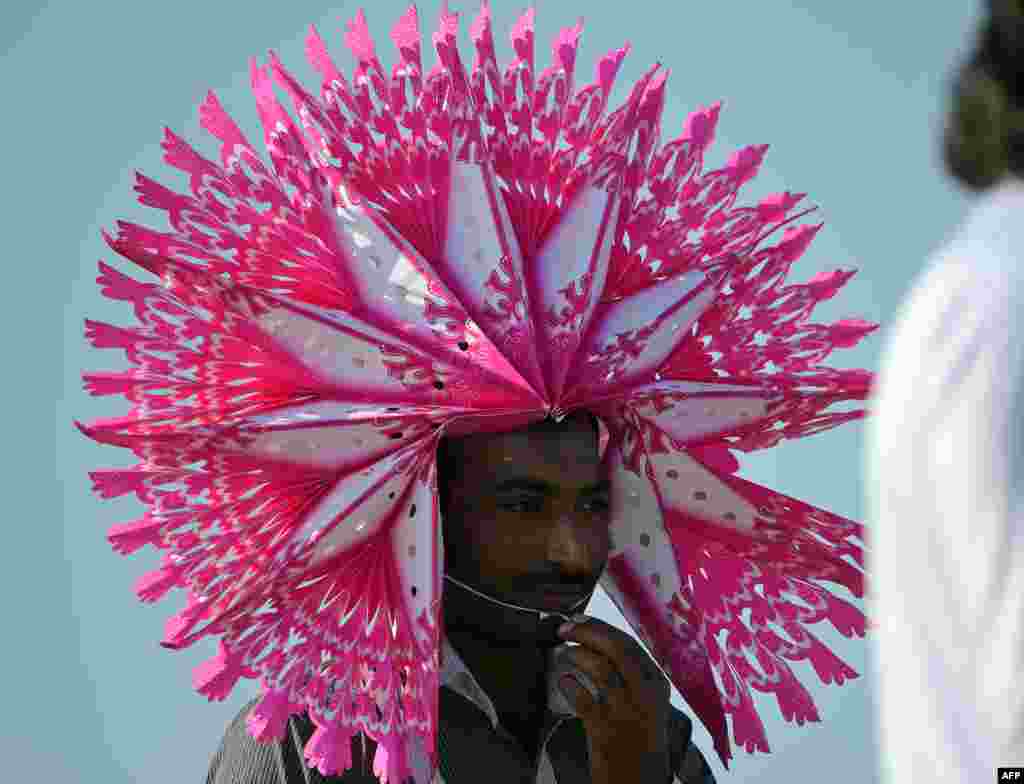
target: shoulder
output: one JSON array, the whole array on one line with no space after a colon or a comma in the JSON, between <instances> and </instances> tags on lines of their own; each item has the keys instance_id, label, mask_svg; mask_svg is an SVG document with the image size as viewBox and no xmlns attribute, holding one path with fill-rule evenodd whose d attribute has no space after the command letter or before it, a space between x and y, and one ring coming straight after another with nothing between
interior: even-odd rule
<instances>
[{"instance_id":1,"label":"shoulder","mask_svg":"<svg viewBox=\"0 0 1024 784\"><path fill-rule=\"evenodd\" d=\"M287 780L278 773L278 765L276 744L261 744L249 735L246 725L246 718L258 700L254 700L244 706L227 727L219 747L212 759L206 780L207 784L241 784L245 782L258 782L262 784L286 784Z\"/></svg>"},{"instance_id":2,"label":"shoulder","mask_svg":"<svg viewBox=\"0 0 1024 784\"><path fill-rule=\"evenodd\" d=\"M991 256L998 262L1018 268L1021 248L1024 243L1024 179L1009 178L1000 185L985 193L972 208L958 239L965 246L974 248L980 255Z\"/></svg>"},{"instance_id":3,"label":"shoulder","mask_svg":"<svg viewBox=\"0 0 1024 784\"><path fill-rule=\"evenodd\" d=\"M674 705L671 706L670 723L670 731L672 739L673 748L678 744L684 748L690 742L692 734L692 721L683 711L678 709Z\"/></svg>"},{"instance_id":4,"label":"shoulder","mask_svg":"<svg viewBox=\"0 0 1024 784\"><path fill-rule=\"evenodd\" d=\"M1024 333L1024 241L1024 185L1012 181L981 198L957 233L935 252L913 282L885 330L885 340L873 389L874 405L868 423L869 440L878 446L868 451L889 450L896 435L916 421L923 427L936 420L934 415L965 396L954 391L985 380L987 387L1002 388L1005 384L1004 364L1018 362L1019 337ZM996 361L978 362L987 355ZM921 379L926 377L931 383L922 386ZM977 374L989 374L987 380Z\"/></svg>"},{"instance_id":5,"label":"shoulder","mask_svg":"<svg viewBox=\"0 0 1024 784\"><path fill-rule=\"evenodd\" d=\"M379 784L372 773L372 762L376 746L372 740L366 740L365 751L362 743L354 738L351 746L352 768L344 773L326 778L312 772L305 761L304 748L316 729L307 714L297 714L290 719L283 739L272 743L260 743L249 734L246 724L247 715L258 702L258 698L245 705L227 727L220 747L213 757L205 784L305 784L310 781L319 781L325 784Z\"/></svg>"},{"instance_id":6,"label":"shoulder","mask_svg":"<svg viewBox=\"0 0 1024 784\"><path fill-rule=\"evenodd\" d=\"M1024 274L1024 266L1020 262L1024 249L1024 180L1010 179L1001 185L981 195L971 207L960 225L931 255L924 269L919 274L906 301L915 303L920 310L924 305L916 300L925 299L936 302L964 303L981 308L990 303L1021 296L1020 282Z\"/></svg>"},{"instance_id":7,"label":"shoulder","mask_svg":"<svg viewBox=\"0 0 1024 784\"><path fill-rule=\"evenodd\" d=\"M670 717L670 746L673 771L679 784L715 784L714 776L703 754L693 742L692 735L693 724L691 719L682 711L672 706L672 713Z\"/></svg>"}]
</instances>

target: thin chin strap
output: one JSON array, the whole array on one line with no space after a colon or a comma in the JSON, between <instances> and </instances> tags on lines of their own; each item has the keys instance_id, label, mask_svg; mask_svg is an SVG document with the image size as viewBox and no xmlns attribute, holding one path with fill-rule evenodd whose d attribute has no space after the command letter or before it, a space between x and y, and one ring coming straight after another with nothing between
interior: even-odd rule
<instances>
[{"instance_id":1,"label":"thin chin strap","mask_svg":"<svg viewBox=\"0 0 1024 784\"><path fill-rule=\"evenodd\" d=\"M503 601L482 592L446 574L444 579L485 600L508 608L537 615L538 619L542 622L551 617L556 617L565 620L569 620L569 615L561 612L552 612L523 606ZM591 596L587 596L582 599L571 608L570 612L575 611L588 602Z\"/></svg>"}]
</instances>

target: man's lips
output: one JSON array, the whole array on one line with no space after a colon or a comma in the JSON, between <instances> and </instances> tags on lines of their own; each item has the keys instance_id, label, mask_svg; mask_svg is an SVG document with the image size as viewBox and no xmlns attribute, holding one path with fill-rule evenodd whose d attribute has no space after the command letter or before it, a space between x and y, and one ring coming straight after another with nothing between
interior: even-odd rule
<instances>
[{"instance_id":1,"label":"man's lips","mask_svg":"<svg viewBox=\"0 0 1024 784\"><path fill-rule=\"evenodd\" d=\"M541 585L534 588L531 592L533 598L539 599L546 604L554 604L561 608L572 605L587 596L587 588L580 586L548 585Z\"/></svg>"}]
</instances>

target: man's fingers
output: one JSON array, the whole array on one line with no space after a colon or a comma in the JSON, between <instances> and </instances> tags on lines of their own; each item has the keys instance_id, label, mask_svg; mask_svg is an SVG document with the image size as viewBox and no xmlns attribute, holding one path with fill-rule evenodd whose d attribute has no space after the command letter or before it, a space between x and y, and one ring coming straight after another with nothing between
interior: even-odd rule
<instances>
[{"instance_id":1,"label":"man's fingers","mask_svg":"<svg viewBox=\"0 0 1024 784\"><path fill-rule=\"evenodd\" d=\"M617 686L625 686L625 681L612 662L603 655L599 653L581 646L574 646L566 655L566 659L571 662L572 666L587 676L596 688L606 694Z\"/></svg>"},{"instance_id":2,"label":"man's fingers","mask_svg":"<svg viewBox=\"0 0 1024 784\"><path fill-rule=\"evenodd\" d=\"M564 626L558 631L562 639L578 642L581 646L604 655L623 676L628 687L632 689L651 688L652 675L661 676L656 667L636 641L624 632L604 622L594 618L587 618L585 621L573 624L568 629Z\"/></svg>"},{"instance_id":3,"label":"man's fingers","mask_svg":"<svg viewBox=\"0 0 1024 784\"><path fill-rule=\"evenodd\" d=\"M589 718L597 707L597 701L583 685L574 677L568 674L562 674L557 683L559 688L572 706L576 715L585 720Z\"/></svg>"}]
</instances>

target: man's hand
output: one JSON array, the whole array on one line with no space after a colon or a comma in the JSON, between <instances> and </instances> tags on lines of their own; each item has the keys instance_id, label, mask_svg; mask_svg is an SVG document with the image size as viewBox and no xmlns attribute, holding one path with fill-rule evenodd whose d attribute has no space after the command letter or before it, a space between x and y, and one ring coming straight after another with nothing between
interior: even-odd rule
<instances>
[{"instance_id":1,"label":"man's hand","mask_svg":"<svg viewBox=\"0 0 1024 784\"><path fill-rule=\"evenodd\" d=\"M563 640L580 643L567 654L576 667L588 676L603 696L603 700L594 699L587 689L570 676L563 676L559 685L583 722L589 741L591 776L593 784L621 784L628 781L637 784L667 784L671 779L668 734L670 710L670 684L636 640L624 632L597 619L583 616L580 622L563 625L558 632Z\"/></svg>"}]
</instances>

